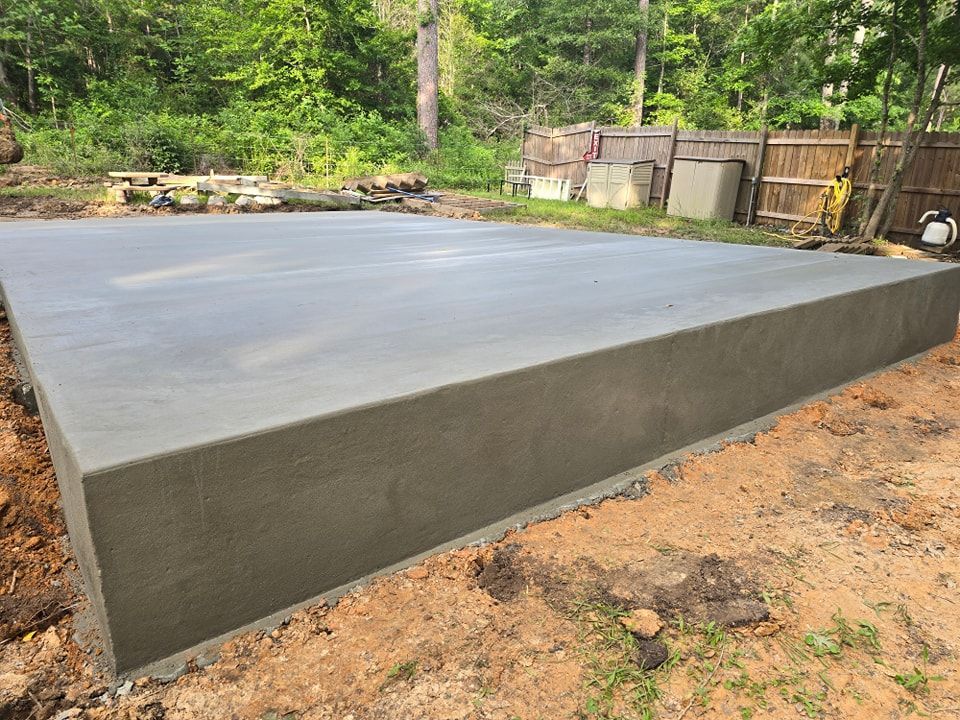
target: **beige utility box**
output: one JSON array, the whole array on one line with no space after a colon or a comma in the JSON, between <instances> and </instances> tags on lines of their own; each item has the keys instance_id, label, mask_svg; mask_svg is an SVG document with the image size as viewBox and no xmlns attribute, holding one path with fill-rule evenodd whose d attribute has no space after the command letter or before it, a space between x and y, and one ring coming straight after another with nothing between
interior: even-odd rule
<instances>
[{"instance_id":1,"label":"beige utility box","mask_svg":"<svg viewBox=\"0 0 960 720\"><path fill-rule=\"evenodd\" d=\"M716 219L733 220L744 164L743 159L704 158L694 157L676 157L674 161L667 209L668 215L701 219Z\"/></svg>"},{"instance_id":2,"label":"beige utility box","mask_svg":"<svg viewBox=\"0 0 960 720\"><path fill-rule=\"evenodd\" d=\"M589 162L587 178L587 201L590 206L623 209L649 204L653 173L655 162L651 160L607 159L599 159Z\"/></svg>"}]
</instances>

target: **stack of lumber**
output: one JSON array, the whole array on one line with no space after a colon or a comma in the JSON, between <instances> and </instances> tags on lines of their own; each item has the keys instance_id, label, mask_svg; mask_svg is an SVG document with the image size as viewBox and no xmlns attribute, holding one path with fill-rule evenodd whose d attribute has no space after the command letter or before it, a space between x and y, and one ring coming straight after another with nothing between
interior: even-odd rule
<instances>
[{"instance_id":1,"label":"stack of lumber","mask_svg":"<svg viewBox=\"0 0 960 720\"><path fill-rule=\"evenodd\" d=\"M146 192L152 195L162 194L185 187L189 187L190 183L181 181L173 182L168 180L171 176L166 173L127 171L112 171L107 174L114 180L104 183L114 195L114 199L119 203L125 203L130 200L131 192Z\"/></svg>"},{"instance_id":2,"label":"stack of lumber","mask_svg":"<svg viewBox=\"0 0 960 720\"><path fill-rule=\"evenodd\" d=\"M400 200L413 196L421 199L436 198L436 194L426 193L427 179L424 175L417 173L401 173L395 174L359 177L348 180L343 184L342 189L347 192L358 197L367 202L379 202Z\"/></svg>"},{"instance_id":3,"label":"stack of lumber","mask_svg":"<svg viewBox=\"0 0 960 720\"><path fill-rule=\"evenodd\" d=\"M873 255L877 254L878 246L869 242L861 242L854 238L831 238L820 236L816 236L795 243L793 248L846 254Z\"/></svg>"}]
</instances>

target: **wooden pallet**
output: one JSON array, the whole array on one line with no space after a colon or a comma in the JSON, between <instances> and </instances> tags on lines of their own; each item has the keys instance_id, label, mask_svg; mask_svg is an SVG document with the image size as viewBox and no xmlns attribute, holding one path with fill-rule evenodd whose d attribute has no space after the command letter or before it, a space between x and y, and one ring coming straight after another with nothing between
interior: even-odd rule
<instances>
[{"instance_id":1,"label":"wooden pallet","mask_svg":"<svg viewBox=\"0 0 960 720\"><path fill-rule=\"evenodd\" d=\"M196 189L200 182L209 181L237 183L241 185L251 185L268 180L267 176L233 175L209 175L205 176L189 175L180 175L158 172L126 171L109 171L108 176L118 182L107 182L103 184L113 193L116 203L128 203L133 192L145 192L155 195L181 189Z\"/></svg>"},{"instance_id":2,"label":"wooden pallet","mask_svg":"<svg viewBox=\"0 0 960 720\"><path fill-rule=\"evenodd\" d=\"M523 205L518 203L472 196L452 194L445 194L437 201L439 205L450 208L456 208L474 211L482 215L489 212L505 210L515 210Z\"/></svg>"}]
</instances>

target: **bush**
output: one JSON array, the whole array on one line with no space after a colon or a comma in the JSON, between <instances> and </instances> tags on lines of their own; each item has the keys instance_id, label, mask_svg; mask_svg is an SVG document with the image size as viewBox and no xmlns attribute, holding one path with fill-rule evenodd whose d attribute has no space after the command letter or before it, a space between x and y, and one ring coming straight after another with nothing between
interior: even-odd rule
<instances>
[{"instance_id":1,"label":"bush","mask_svg":"<svg viewBox=\"0 0 960 720\"><path fill-rule=\"evenodd\" d=\"M515 144L508 141L497 144L485 144L474 137L466 127L455 126L441 131L439 149L432 153L423 161L416 163L416 169L429 176L431 187L440 187L474 189L485 187L489 183L499 180L504 162L516 156Z\"/></svg>"},{"instance_id":2,"label":"bush","mask_svg":"<svg viewBox=\"0 0 960 720\"><path fill-rule=\"evenodd\" d=\"M167 112L154 89L133 84L91 92L90 98L71 107L68 127L57 126L48 118L35 118L33 131L20 134L29 162L47 166L64 175L102 175L113 169L184 173L230 170L255 174L267 174L300 182L338 184L346 177L378 173L420 171L428 175L432 187L479 188L500 177L503 162L516 155L516 141L496 144L479 142L466 127L454 125L441 131L440 149L427 154L422 134L412 121L386 121L377 111L346 116L312 106L290 114L246 100L235 101L214 115L186 115ZM149 111L150 104L162 106ZM129 96L138 96L124 105Z\"/></svg>"}]
</instances>

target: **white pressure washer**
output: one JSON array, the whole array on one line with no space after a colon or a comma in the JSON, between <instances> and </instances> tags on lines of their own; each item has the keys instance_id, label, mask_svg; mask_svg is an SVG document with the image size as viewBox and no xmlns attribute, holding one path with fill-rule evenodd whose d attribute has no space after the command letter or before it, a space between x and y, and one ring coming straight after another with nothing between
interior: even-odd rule
<instances>
[{"instance_id":1,"label":"white pressure washer","mask_svg":"<svg viewBox=\"0 0 960 720\"><path fill-rule=\"evenodd\" d=\"M945 249L954 243L957 238L957 224L951 216L951 212L944 207L939 210L931 210L927 212L920 218L919 223L923 225L932 215L934 219L928 223L924 229L921 239L922 244L941 250Z\"/></svg>"}]
</instances>

